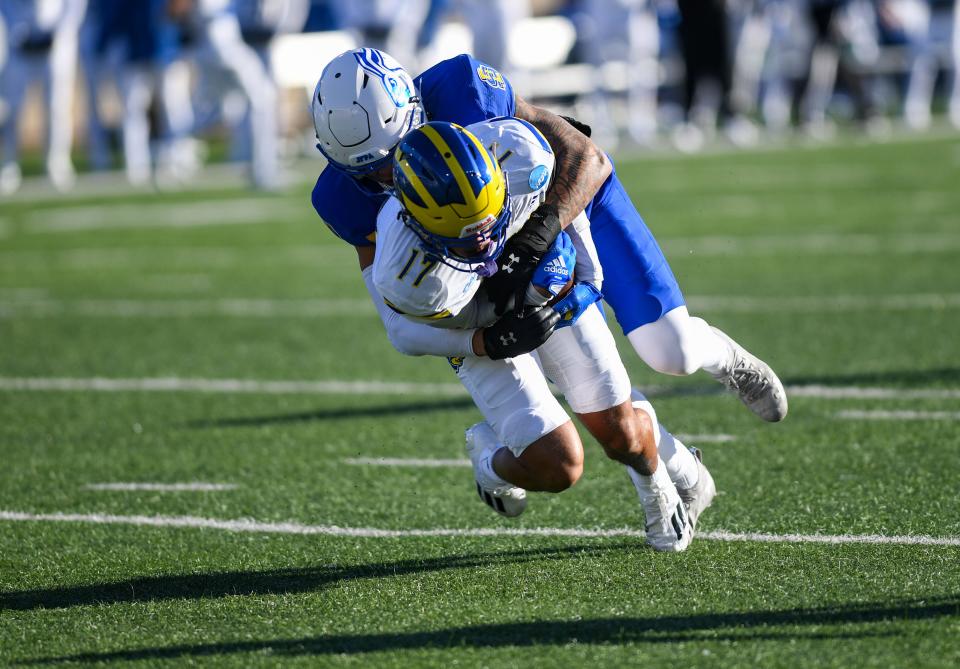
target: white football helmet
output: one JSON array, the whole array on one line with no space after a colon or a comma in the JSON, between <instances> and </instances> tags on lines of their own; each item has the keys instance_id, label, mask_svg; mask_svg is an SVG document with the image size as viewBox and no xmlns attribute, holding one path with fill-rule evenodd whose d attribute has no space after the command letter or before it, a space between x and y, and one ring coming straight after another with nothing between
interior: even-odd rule
<instances>
[{"instance_id":1,"label":"white football helmet","mask_svg":"<svg viewBox=\"0 0 960 669\"><path fill-rule=\"evenodd\" d=\"M311 106L318 142L317 147L333 167L353 175L368 174L389 163L394 149L407 132L423 123L424 113L411 76L390 56L376 49L362 48L340 54L326 66L315 89Z\"/></svg>"}]
</instances>

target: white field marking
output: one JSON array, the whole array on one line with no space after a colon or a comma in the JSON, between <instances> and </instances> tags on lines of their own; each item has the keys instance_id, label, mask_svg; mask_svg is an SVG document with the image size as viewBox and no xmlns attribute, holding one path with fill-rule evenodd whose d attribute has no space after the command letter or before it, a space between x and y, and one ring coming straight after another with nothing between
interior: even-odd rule
<instances>
[{"instance_id":1,"label":"white field marking","mask_svg":"<svg viewBox=\"0 0 960 669\"><path fill-rule=\"evenodd\" d=\"M349 315L375 315L376 311L369 299L338 298L334 299L277 300L271 299L214 299L143 300L123 299L38 300L27 302L0 302L0 317L45 317L68 316L132 318L171 318L203 316L220 316L266 318L318 318Z\"/></svg>"},{"instance_id":2,"label":"white field marking","mask_svg":"<svg viewBox=\"0 0 960 669\"><path fill-rule=\"evenodd\" d=\"M912 389L869 387L837 387L817 385L809 385L807 386L791 386L787 387L788 394L793 397L806 397L820 399L960 399L960 389Z\"/></svg>"},{"instance_id":3,"label":"white field marking","mask_svg":"<svg viewBox=\"0 0 960 669\"><path fill-rule=\"evenodd\" d=\"M934 294L870 295L794 296L772 297L723 296L691 296L687 299L691 311L716 311L746 313L779 313L892 310L897 311L943 309L960 307L960 294L956 293Z\"/></svg>"},{"instance_id":4,"label":"white field marking","mask_svg":"<svg viewBox=\"0 0 960 669\"><path fill-rule=\"evenodd\" d=\"M380 395L422 395L467 396L467 391L458 383L420 383L377 381L353 381L331 380L309 381L266 381L229 379L177 378L179 377L130 379L107 378L24 378L0 377L0 390L25 391L86 391L109 392L185 392L259 394Z\"/></svg>"},{"instance_id":5,"label":"white field marking","mask_svg":"<svg viewBox=\"0 0 960 669\"><path fill-rule=\"evenodd\" d=\"M84 486L86 490L103 491L160 491L164 492L207 491L219 491L232 490L239 487L235 484L209 483L201 482L171 483L128 482L114 482L110 483L95 483Z\"/></svg>"},{"instance_id":6,"label":"white field marking","mask_svg":"<svg viewBox=\"0 0 960 669\"><path fill-rule=\"evenodd\" d=\"M188 273L177 274L165 273L163 274L149 274L141 276L135 280L136 285L144 291L158 293L200 293L209 292L212 287L212 280L208 274Z\"/></svg>"},{"instance_id":7,"label":"white field marking","mask_svg":"<svg viewBox=\"0 0 960 669\"><path fill-rule=\"evenodd\" d=\"M885 420L908 421L960 421L960 412L952 411L926 411L904 410L847 410L836 413L837 418L853 420Z\"/></svg>"},{"instance_id":8,"label":"white field marking","mask_svg":"<svg viewBox=\"0 0 960 669\"><path fill-rule=\"evenodd\" d=\"M553 537L599 538L618 537L645 537L644 532L630 528L600 529L570 528L442 528L397 530L373 528L357 528L321 525L309 525L293 522L261 522L251 519L217 519L186 516L155 516L57 513L39 514L11 511L0 511L0 520L35 522L67 522L97 524L114 524L159 527L216 529L232 532L333 536L359 538L456 537L536 536ZM792 543L925 545L960 546L960 537L934 537L918 535L895 536L875 535L847 535L740 533L716 530L697 533L697 538L703 540Z\"/></svg>"},{"instance_id":9,"label":"white field marking","mask_svg":"<svg viewBox=\"0 0 960 669\"><path fill-rule=\"evenodd\" d=\"M700 443L726 443L736 441L737 437L733 435L725 434L678 434L674 437L685 443L689 442L693 444Z\"/></svg>"},{"instance_id":10,"label":"white field marking","mask_svg":"<svg viewBox=\"0 0 960 669\"><path fill-rule=\"evenodd\" d=\"M710 236L660 239L668 257L690 254L702 256L717 256L777 253L802 253L856 255L938 253L956 252L960 247L960 234L944 233L919 233L906 235L843 234L827 233L816 233L804 235L730 237Z\"/></svg>"},{"instance_id":11,"label":"white field marking","mask_svg":"<svg viewBox=\"0 0 960 669\"><path fill-rule=\"evenodd\" d=\"M24 233L50 233L101 230L134 229L159 227L166 228L179 228L200 226L248 224L281 222L287 219L303 217L304 211L302 207L295 207L283 200L272 200L257 198L184 203L166 203L80 206L40 209L30 213L21 227Z\"/></svg>"},{"instance_id":12,"label":"white field marking","mask_svg":"<svg viewBox=\"0 0 960 669\"><path fill-rule=\"evenodd\" d=\"M106 378L102 377L82 378L60 377L0 377L0 391L131 392L187 392L239 394L350 395L418 395L467 396L466 390L459 383L415 383L411 382L323 380L258 380L167 377L149 378ZM830 400L839 399L960 399L960 389L930 389L910 390L894 388L864 387L831 387L814 385L810 386L788 386L786 390L790 396ZM736 439L731 435L680 435L681 440L728 441ZM655 397L673 391L666 387L644 387L647 397Z\"/></svg>"},{"instance_id":13,"label":"white field marking","mask_svg":"<svg viewBox=\"0 0 960 669\"><path fill-rule=\"evenodd\" d=\"M395 467L472 467L471 461L467 459L430 459L408 458L387 458L359 457L357 458L345 458L342 460L345 464L354 465L364 465Z\"/></svg>"},{"instance_id":14,"label":"white field marking","mask_svg":"<svg viewBox=\"0 0 960 669\"><path fill-rule=\"evenodd\" d=\"M68 250L24 250L0 252L0 265L31 270L50 268L78 270L131 269L159 266L167 270L178 268L223 268L252 262L263 263L303 264L312 266L353 268L356 264L356 257L347 253L346 247L336 246L324 246L304 247L284 245L264 247L258 249L231 247L194 247L172 246L107 248L76 248Z\"/></svg>"},{"instance_id":15,"label":"white field marking","mask_svg":"<svg viewBox=\"0 0 960 669\"><path fill-rule=\"evenodd\" d=\"M8 300L16 302L31 302L46 299L49 295L49 290L45 288L39 288L25 287L23 288L0 288L0 300Z\"/></svg>"},{"instance_id":16,"label":"white field marking","mask_svg":"<svg viewBox=\"0 0 960 669\"><path fill-rule=\"evenodd\" d=\"M369 300L364 298L303 299L238 299L196 299L163 300L97 299L62 300L44 299L25 301L14 300L0 301L0 317L55 317L60 316L142 318L161 318L199 316L221 316L263 318L318 318L349 315L373 316L376 312ZM795 297L689 296L688 301L691 311L751 313L782 313L881 310L903 311L960 308L960 293L872 296L846 295Z\"/></svg>"}]
</instances>

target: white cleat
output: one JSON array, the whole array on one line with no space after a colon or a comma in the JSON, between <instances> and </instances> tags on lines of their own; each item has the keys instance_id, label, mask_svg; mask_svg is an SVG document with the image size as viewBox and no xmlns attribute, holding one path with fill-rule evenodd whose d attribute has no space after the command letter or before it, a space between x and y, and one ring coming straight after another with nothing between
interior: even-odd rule
<instances>
[{"instance_id":1,"label":"white cleat","mask_svg":"<svg viewBox=\"0 0 960 669\"><path fill-rule=\"evenodd\" d=\"M655 550L663 552L681 552L688 547L693 538L694 530L690 522L686 508L674 485L667 479L669 486L657 486L651 482L648 489L640 483L640 475L630 467L626 468L638 491L646 519L645 528L647 544Z\"/></svg>"},{"instance_id":2,"label":"white cleat","mask_svg":"<svg viewBox=\"0 0 960 669\"><path fill-rule=\"evenodd\" d=\"M9 162L0 167L0 195L11 195L17 191L20 187L22 182L22 173L18 163Z\"/></svg>"},{"instance_id":3,"label":"white cleat","mask_svg":"<svg viewBox=\"0 0 960 669\"><path fill-rule=\"evenodd\" d=\"M745 349L719 329L711 327L715 334L726 342L732 349L734 361L732 367L725 373L714 377L730 390L738 395L743 403L755 414L763 420L769 422L780 422L787 416L788 406L786 394L782 384L777 376L768 365Z\"/></svg>"},{"instance_id":4,"label":"white cleat","mask_svg":"<svg viewBox=\"0 0 960 669\"><path fill-rule=\"evenodd\" d=\"M55 189L61 193L69 192L75 185L76 181L76 174L73 166L69 159L50 159L47 164L47 175Z\"/></svg>"},{"instance_id":5,"label":"white cleat","mask_svg":"<svg viewBox=\"0 0 960 669\"><path fill-rule=\"evenodd\" d=\"M696 459L699 474L696 484L689 488L677 488L678 493L686 508L691 527L695 529L700 515L706 508L710 506L716 494L716 488L713 478L702 462L702 453L695 447L688 448Z\"/></svg>"},{"instance_id":6,"label":"white cleat","mask_svg":"<svg viewBox=\"0 0 960 669\"><path fill-rule=\"evenodd\" d=\"M490 476L483 473L482 464L490 459L501 446L492 428L485 421L466 429L466 449L473 466L476 482L476 489L481 500L497 513L506 517L516 517L522 514L527 506L526 491L501 480L492 480Z\"/></svg>"}]
</instances>

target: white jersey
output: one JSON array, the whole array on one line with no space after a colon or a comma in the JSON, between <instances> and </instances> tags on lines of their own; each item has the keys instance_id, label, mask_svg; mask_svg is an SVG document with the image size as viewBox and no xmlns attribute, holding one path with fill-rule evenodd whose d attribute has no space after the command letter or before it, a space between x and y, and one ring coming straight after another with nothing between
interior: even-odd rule
<instances>
[{"instance_id":1,"label":"white jersey","mask_svg":"<svg viewBox=\"0 0 960 669\"><path fill-rule=\"evenodd\" d=\"M427 322L438 327L457 328L473 328L491 324L494 319L493 307L478 290L481 278L476 273L459 271L440 263L428 261L420 247L420 238L401 221L402 204L393 196L380 210L377 223L377 245L374 266L374 283L389 307L409 318ZM514 118L502 118L476 123L466 127L498 158L508 185L508 205L512 215L507 237L516 233L544 200L554 168L554 155L544 137L530 123Z\"/></svg>"}]
</instances>

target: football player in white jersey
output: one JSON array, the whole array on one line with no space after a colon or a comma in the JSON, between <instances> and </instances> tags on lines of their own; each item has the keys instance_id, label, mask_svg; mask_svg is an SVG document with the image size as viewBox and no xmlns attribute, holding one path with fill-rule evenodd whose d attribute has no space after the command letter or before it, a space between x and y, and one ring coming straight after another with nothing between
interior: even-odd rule
<instances>
[{"instance_id":1,"label":"football player in white jersey","mask_svg":"<svg viewBox=\"0 0 960 669\"><path fill-rule=\"evenodd\" d=\"M394 155L394 182L398 197L387 201L379 213L371 294L406 319L435 327L471 330L473 355L451 358L451 364L487 420L467 431L467 442L481 498L503 515L518 515L525 507L525 490L559 492L576 482L582 471L583 449L575 428L547 386L547 377L558 386L581 421L600 442L608 456L626 465L645 511L649 544L659 550L684 550L693 536L689 515L696 518L714 494L712 478L690 453L657 425L653 408L640 397L631 402L631 385L599 308L599 290L584 278L597 284L603 279L585 218L557 238L523 304L496 321L493 305L478 288L482 277L491 273L507 238L521 228L546 195L554 160L549 145L530 123L505 117L475 124L466 130L452 123L429 123L407 134ZM672 445L671 458L681 449L694 470L685 492L692 500L686 508L657 450L658 442ZM571 289L570 268L575 264L581 282ZM564 328L552 334L562 312ZM557 297L554 308L542 306Z\"/></svg>"}]
</instances>

